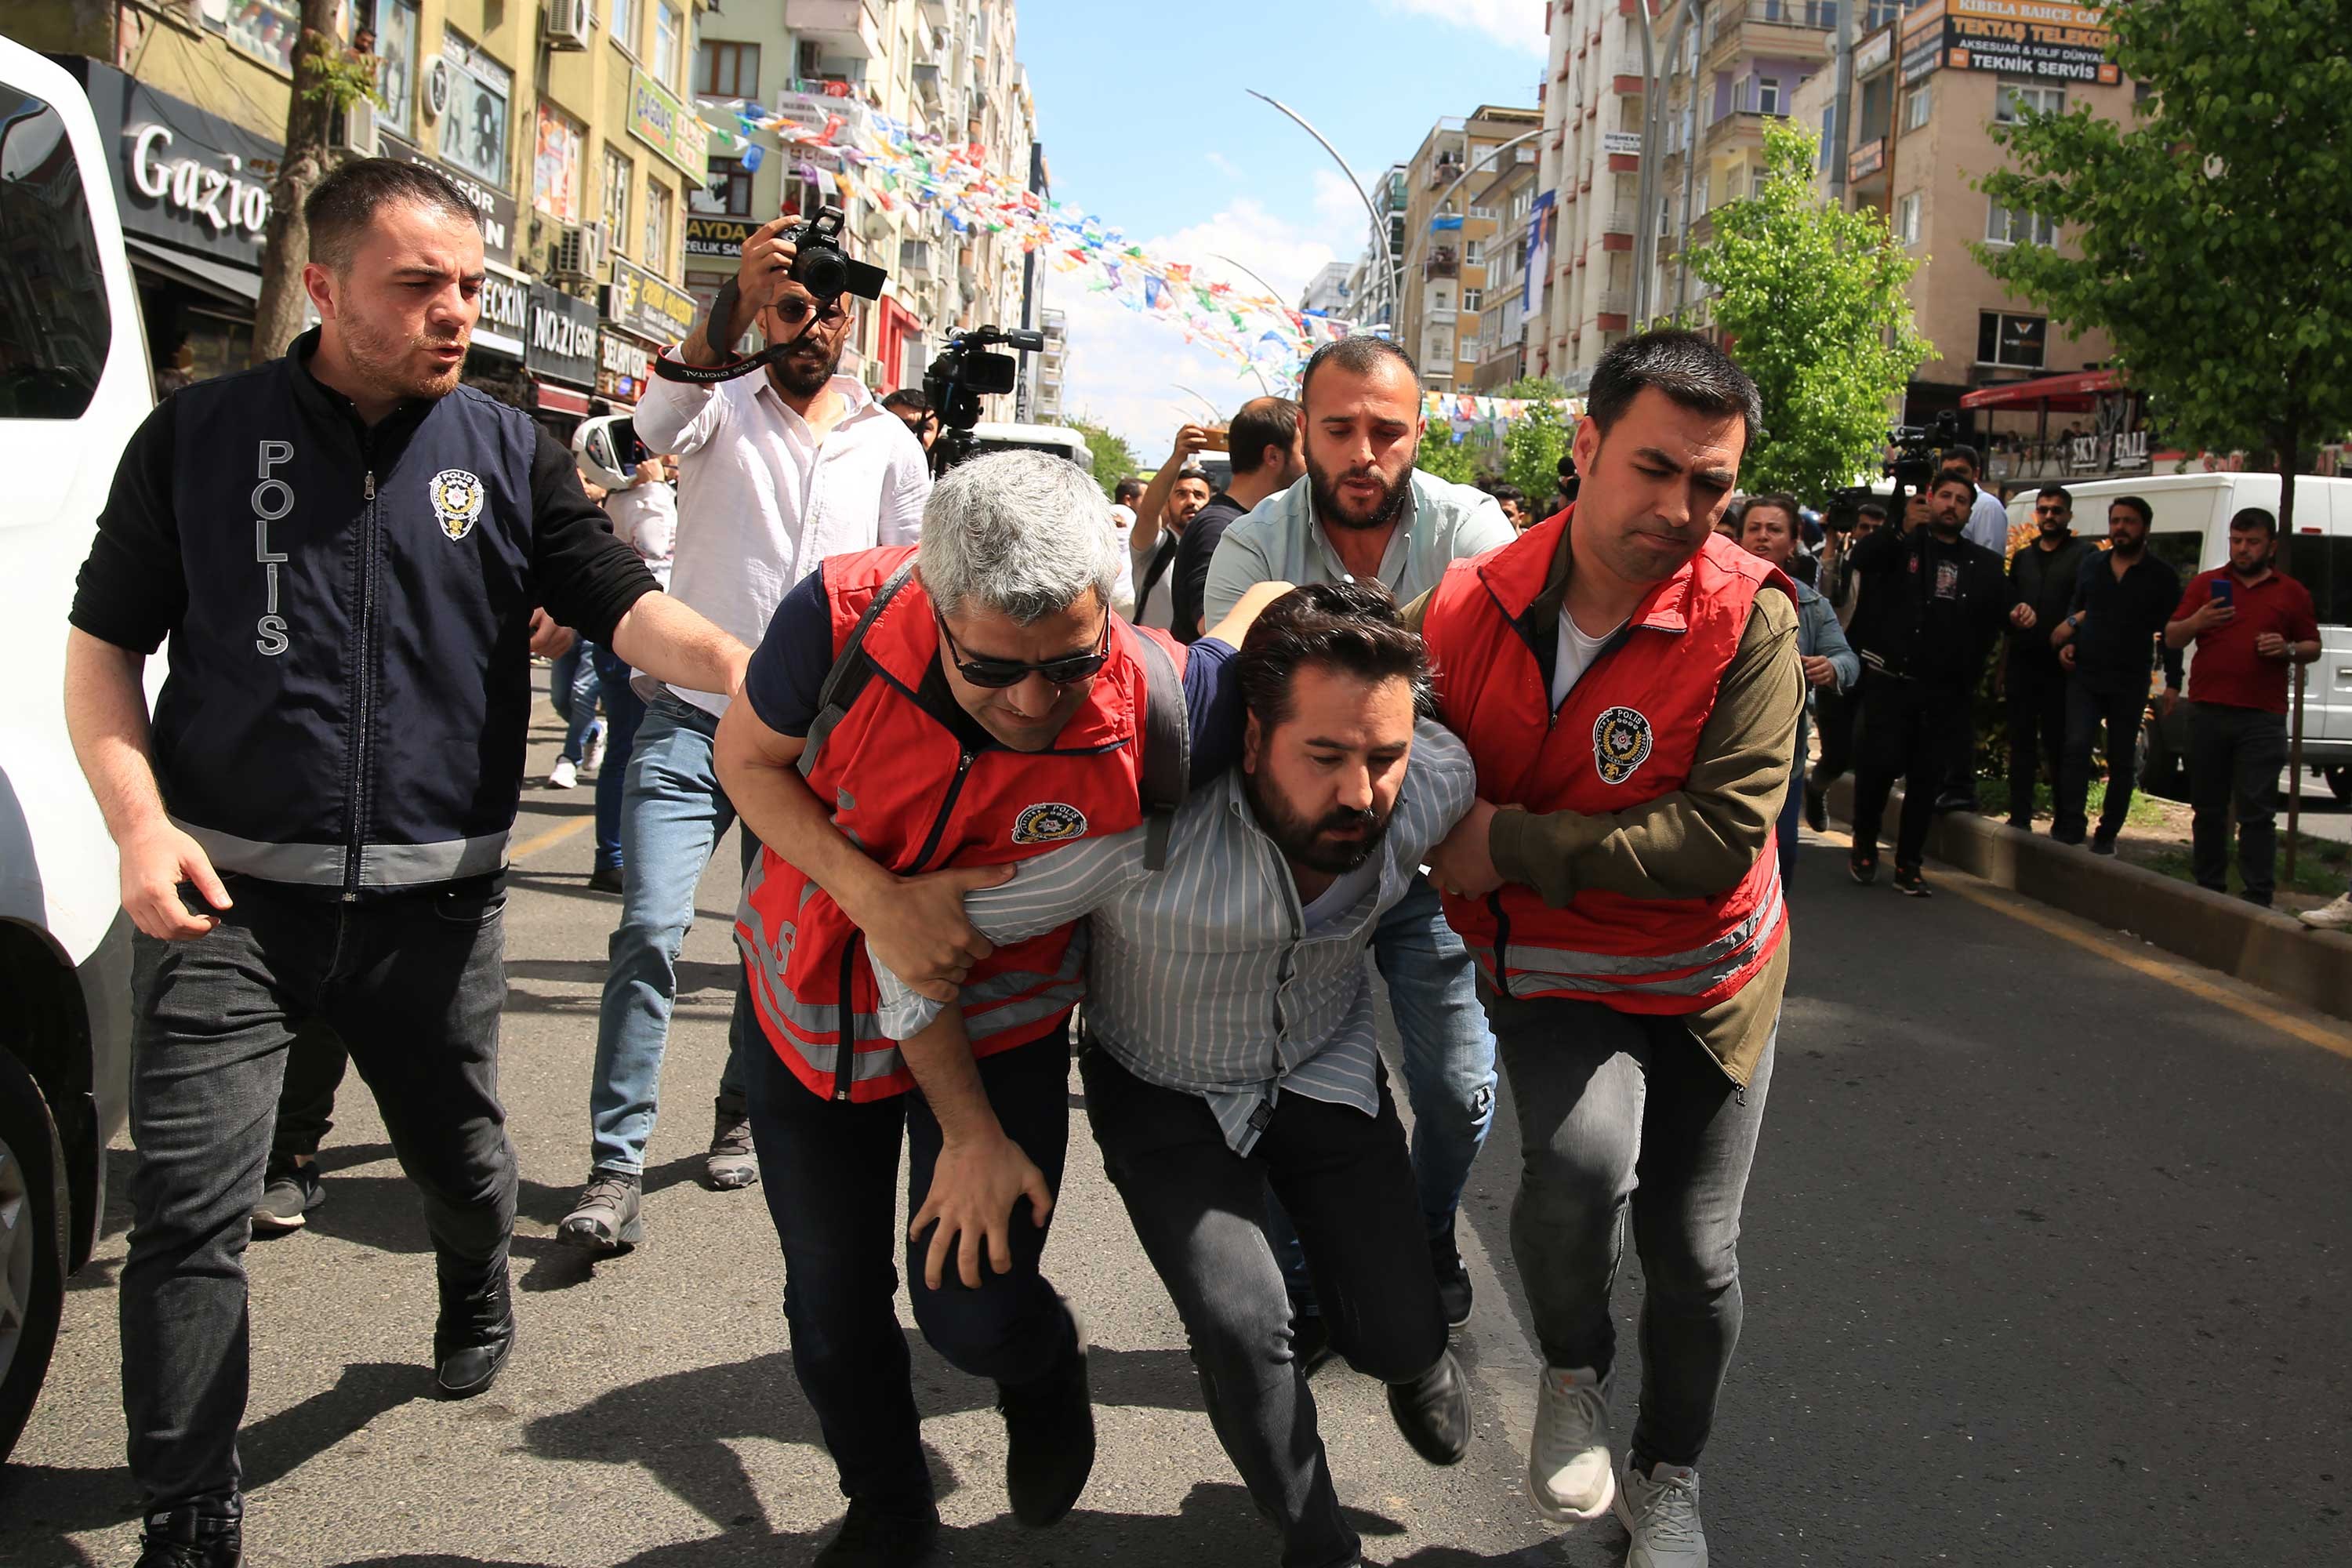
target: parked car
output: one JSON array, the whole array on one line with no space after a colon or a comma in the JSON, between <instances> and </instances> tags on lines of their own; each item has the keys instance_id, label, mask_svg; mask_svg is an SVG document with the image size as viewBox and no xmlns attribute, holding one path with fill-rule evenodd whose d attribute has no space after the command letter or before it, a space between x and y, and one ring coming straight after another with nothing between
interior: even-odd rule
<instances>
[{"instance_id":1,"label":"parked car","mask_svg":"<svg viewBox=\"0 0 2352 1568\"><path fill-rule=\"evenodd\" d=\"M10 684L0 711L0 1460L13 1448L44 1379L58 1330L66 1278L86 1262L96 1242L104 1202L106 1146L123 1122L130 1028L130 926L120 908L116 854L67 742L61 677L69 601L121 447L152 404L147 348L109 177L106 148L82 90L62 68L0 37L0 468L9 476L9 501L0 508L0 664Z\"/></svg>"},{"instance_id":2,"label":"parked car","mask_svg":"<svg viewBox=\"0 0 2352 1568\"><path fill-rule=\"evenodd\" d=\"M2307 668L2303 712L2305 763L2319 769L2337 801L2352 805L2352 479L2302 475L2296 479L2294 535L2285 545L2287 572L2311 590L2320 629L2322 658ZM2258 506L2277 514L2282 485L2275 474L2230 472L2100 479L2070 485L2076 532L2097 540L2105 537L2107 507L2116 495L2139 495L2154 511L2148 548L2184 579L2227 563L2229 519L2241 509ZM2151 710L2143 734L2139 772L2142 786L2153 794L2181 800L2187 796L2188 713L2184 704L2167 721ZM2039 486L2027 485L2009 501L2012 528L2032 530L2032 510Z\"/></svg>"}]
</instances>

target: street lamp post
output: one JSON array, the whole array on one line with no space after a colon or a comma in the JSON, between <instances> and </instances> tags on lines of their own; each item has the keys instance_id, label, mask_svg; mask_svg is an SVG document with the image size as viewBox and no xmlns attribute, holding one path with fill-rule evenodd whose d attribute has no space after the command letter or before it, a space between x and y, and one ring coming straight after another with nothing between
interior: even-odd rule
<instances>
[{"instance_id":1,"label":"street lamp post","mask_svg":"<svg viewBox=\"0 0 2352 1568\"><path fill-rule=\"evenodd\" d=\"M1308 133L1333 158L1365 205L1377 252L1384 261L1383 273L1389 293L1388 307L1391 323L1402 295L1402 279L1398 260L1389 248L1387 231L1375 203L1356 174L1334 146L1310 122L1279 100L1255 89L1245 89L1248 94L1272 106Z\"/></svg>"},{"instance_id":2,"label":"street lamp post","mask_svg":"<svg viewBox=\"0 0 2352 1568\"><path fill-rule=\"evenodd\" d=\"M1476 155L1465 158L1463 173L1444 189L1431 205L1433 217L1439 215L1456 191L1485 163L1491 167L1500 154L1540 136L1544 129L1539 126L1533 130L1479 151ZM1425 225L1420 232L1408 235L1402 270L1409 273L1414 264L1413 258L1426 239L1429 230ZM1391 304L1392 328L1399 306Z\"/></svg>"}]
</instances>

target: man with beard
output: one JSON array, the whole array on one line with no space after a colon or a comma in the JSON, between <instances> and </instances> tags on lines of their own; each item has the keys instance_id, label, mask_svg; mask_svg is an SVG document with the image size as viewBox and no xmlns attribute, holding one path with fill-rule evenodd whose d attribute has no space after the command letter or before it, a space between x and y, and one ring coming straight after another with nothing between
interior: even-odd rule
<instances>
[{"instance_id":1,"label":"man with beard","mask_svg":"<svg viewBox=\"0 0 2352 1568\"><path fill-rule=\"evenodd\" d=\"M2068 673L2065 742L2050 834L2058 842L2080 846L2085 837L2093 744L2104 728L2107 781L2099 824L2089 847L2094 854L2112 855L2131 799L2140 732L2148 706L2148 682L2159 653L2164 672L2161 712L2168 719L2180 698L2184 662L2181 651L2161 637L2182 595L2178 573L2146 550L2153 509L2138 496L2119 496L2109 502L2109 551L2085 556L2078 571L2068 615L2051 629L2050 641Z\"/></svg>"},{"instance_id":2,"label":"man with beard","mask_svg":"<svg viewBox=\"0 0 2352 1568\"><path fill-rule=\"evenodd\" d=\"M1410 1161L1379 1056L1372 988L1363 958L1383 913L1411 893L1421 860L1467 807L1476 782L1459 742L1428 718L1430 670L1422 644L1370 584L1320 584L1284 595L1262 612L1231 666L1248 710L1241 765L1187 800L1170 829L1166 871L1152 873L1143 827L1025 860L1009 883L966 894L967 916L988 941L1005 945L1083 918L1092 923L1083 1071L1089 1119L1109 1174L1186 1327L1213 1426L1258 1508L1282 1530L1284 1564L1356 1564L1360 1542L1339 1508L1265 1218L1271 1191L1301 1232L1337 1352L1388 1386L1391 1415L1417 1453L1441 1466L1461 1459L1470 1434L1466 1380L1449 1350ZM912 1051L961 1047L967 1012L922 996L880 971L885 1027ZM940 1278L952 1238L933 1239L928 1276ZM960 1266L976 1282L973 1238L967 1232Z\"/></svg>"},{"instance_id":3,"label":"man with beard","mask_svg":"<svg viewBox=\"0 0 2352 1568\"><path fill-rule=\"evenodd\" d=\"M1176 563L1182 538L1191 521L1212 500L1213 489L1205 472L1192 461L1194 455L1205 448L1211 436L1204 427L1189 425L1181 427L1173 451L1136 501L1134 520L1126 538L1129 553L1132 607L1127 616L1136 626L1173 632L1176 627L1177 583Z\"/></svg>"},{"instance_id":4,"label":"man with beard","mask_svg":"<svg viewBox=\"0 0 2352 1568\"><path fill-rule=\"evenodd\" d=\"M1225 529L1268 497L1295 484L1304 471L1300 405L1286 398L1265 397L1244 403L1227 428L1231 474L1226 489L1214 494L1184 525L1172 566L1174 615L1171 633L1183 642L1196 639L1207 626L1203 612L1207 575Z\"/></svg>"},{"instance_id":5,"label":"man with beard","mask_svg":"<svg viewBox=\"0 0 2352 1568\"><path fill-rule=\"evenodd\" d=\"M1204 612L1211 622L1225 615L1251 585L1264 582L1376 584L1402 604L1431 590L1450 563L1502 546L1517 537L1494 499L1469 486L1449 483L1414 467L1423 426L1420 382L1409 355L1387 339L1356 335L1320 347L1305 368L1299 396L1306 426L1306 476L1229 525L1210 567ZM1413 1161L1423 1224L1451 1325L1468 1321L1472 1287L1454 1241L1456 1210L1468 1173L1491 1123L1495 1100L1495 1043L1476 998L1475 967L1425 879L1417 879L1382 919L1373 943L1402 1042L1403 1079L1414 1114ZM1314 1316L1308 1277L1293 1257L1289 1270L1302 1316Z\"/></svg>"},{"instance_id":6,"label":"man with beard","mask_svg":"<svg viewBox=\"0 0 2352 1568\"><path fill-rule=\"evenodd\" d=\"M497 1089L505 867L523 763L531 694L525 651L535 605L659 678L724 692L740 684L746 650L669 597L580 490L571 455L524 415L457 383L485 277L478 213L446 176L392 159L345 163L308 196L305 289L321 319L283 358L178 391L153 410L126 447L70 612L64 706L78 756L119 850L122 908L134 925L131 1226L120 1293L130 1472L146 1510L143 1568L235 1568L241 1552L237 1436L249 1382L246 1250L291 1046L332 1036L373 1090L404 1170L421 1190L440 1289L433 1386L449 1399L487 1391L517 1341L507 1266L518 1179ZM141 667L167 636L172 665L150 723ZM312 1089L331 1096L338 1053Z\"/></svg>"},{"instance_id":7,"label":"man with beard","mask_svg":"<svg viewBox=\"0 0 2352 1568\"><path fill-rule=\"evenodd\" d=\"M681 500L670 591L747 643L758 644L785 594L830 555L915 542L930 484L924 450L908 426L837 367L851 330L849 297L820 301L789 276L797 248L782 236L796 219L772 221L746 240L720 341L731 344L757 326L768 342L795 345L763 373L709 384L654 378L635 411L636 432L649 449L677 454ZM557 1232L561 1240L601 1256L623 1252L642 1238L642 1172L656 1115L657 1081L677 990L676 958L693 919L695 891L709 857L738 815L718 777L711 742L731 695L674 683L653 693L636 736L621 808L622 859L628 868L602 998L591 1094L591 1167L587 1183ZM746 1050L755 1047L748 998L740 973L705 1173L711 1188L740 1189L758 1180L745 1096ZM725 363L706 321L674 353L691 365ZM747 872L759 845L748 830L740 836Z\"/></svg>"},{"instance_id":8,"label":"man with beard","mask_svg":"<svg viewBox=\"0 0 2352 1568\"><path fill-rule=\"evenodd\" d=\"M2061 484L2043 485L2035 500L2036 538L2011 559L2010 575L2014 601L2002 677L2009 735L2009 826L2030 831L2033 821L2035 788L2045 763L2055 769L2064 743L2066 674L2049 639L2049 630L2067 614L2084 559L2096 552L2090 542L2072 533L2072 494Z\"/></svg>"}]
</instances>

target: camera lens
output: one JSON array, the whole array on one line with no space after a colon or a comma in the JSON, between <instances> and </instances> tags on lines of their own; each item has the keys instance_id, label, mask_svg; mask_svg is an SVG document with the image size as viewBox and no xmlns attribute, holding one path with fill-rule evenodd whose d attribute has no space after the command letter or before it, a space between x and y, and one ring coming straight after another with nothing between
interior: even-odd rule
<instances>
[{"instance_id":1,"label":"camera lens","mask_svg":"<svg viewBox=\"0 0 2352 1568\"><path fill-rule=\"evenodd\" d=\"M847 263L839 251L827 247L801 249L789 276L820 300L831 300L845 291L848 282Z\"/></svg>"}]
</instances>

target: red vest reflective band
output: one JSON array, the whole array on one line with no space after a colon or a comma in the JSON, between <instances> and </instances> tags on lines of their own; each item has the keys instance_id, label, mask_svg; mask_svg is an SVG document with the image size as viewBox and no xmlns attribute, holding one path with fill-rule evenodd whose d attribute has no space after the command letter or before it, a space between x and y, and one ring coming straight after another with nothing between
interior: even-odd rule
<instances>
[{"instance_id":1,"label":"red vest reflective band","mask_svg":"<svg viewBox=\"0 0 2352 1568\"><path fill-rule=\"evenodd\" d=\"M1525 624L1570 526L1573 507L1507 545L1450 566L1428 605L1423 632L1438 670L1441 718L1465 742L1478 772L1479 796L1496 805L1600 816L1623 811L1682 788L1722 677L1737 650L1757 592L1769 584L1795 597L1789 581L1775 568L1713 534L1691 561L1642 600L1621 635L1581 676L1555 716L1533 639L1557 637L1555 626ZM1446 913L1496 989L1515 997L1560 997L1599 1002L1623 1013L1675 1015L1694 1013L1736 994L1778 949L1786 926L1775 850L1769 840L1742 880L1727 893L1706 898L1657 900L1587 889L1556 910L1527 886L1509 882L1482 901L1442 896Z\"/></svg>"},{"instance_id":2,"label":"red vest reflective band","mask_svg":"<svg viewBox=\"0 0 2352 1568\"><path fill-rule=\"evenodd\" d=\"M833 807L833 822L878 863L899 875L1017 860L1083 837L1122 833L1142 821L1143 742L1152 679L1140 638L1151 637L1171 652L1166 667L1181 675L1181 646L1112 618L1108 659L1087 700L1046 752L966 751L954 732L918 698L940 646L931 601L910 578L866 625L861 647L874 671L835 721L811 732L816 760L803 770L812 790ZM746 885L735 928L758 1019L772 1049L812 1092L866 1102L915 1087L895 1042L879 1035L878 994L859 932L827 893L764 847ZM1083 994L1083 954L1072 926L998 949L966 977L961 1005L975 1054L985 1057L1050 1034ZM914 553L905 545L825 559L819 569L829 605L837 660L885 584ZM1170 698L1181 710L1181 681Z\"/></svg>"}]
</instances>

